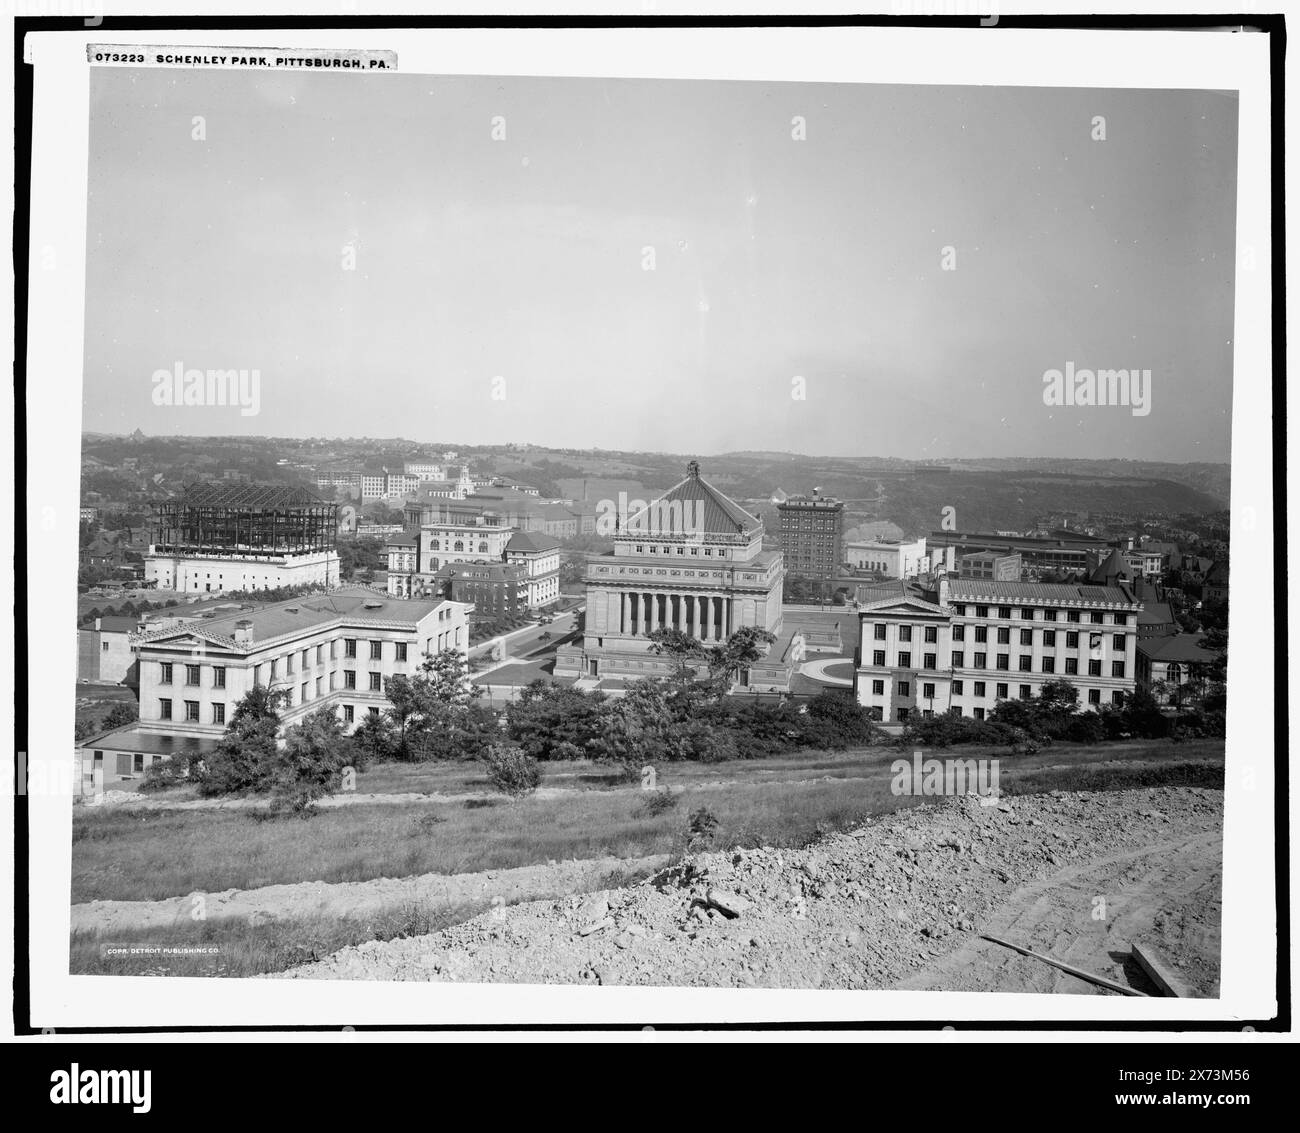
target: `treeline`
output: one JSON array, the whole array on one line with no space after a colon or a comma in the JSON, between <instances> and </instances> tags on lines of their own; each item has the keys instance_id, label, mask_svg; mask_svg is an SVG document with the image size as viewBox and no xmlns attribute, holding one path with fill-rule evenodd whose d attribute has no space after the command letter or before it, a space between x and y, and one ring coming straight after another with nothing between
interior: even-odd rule
<instances>
[{"instance_id":1,"label":"treeline","mask_svg":"<svg viewBox=\"0 0 1300 1133\"><path fill-rule=\"evenodd\" d=\"M1226 699L1221 686L1213 685L1199 701L1173 714L1164 711L1149 689L1140 685L1119 705L1110 704L1091 711L1079 711L1078 690L1067 680L1046 681L1037 697L999 701L984 721L953 713L909 719L898 742L905 746L947 747L965 744L1008 744L1018 751L1031 752L1054 741L1093 743L1131 738L1190 738L1226 735Z\"/></svg>"}]
</instances>

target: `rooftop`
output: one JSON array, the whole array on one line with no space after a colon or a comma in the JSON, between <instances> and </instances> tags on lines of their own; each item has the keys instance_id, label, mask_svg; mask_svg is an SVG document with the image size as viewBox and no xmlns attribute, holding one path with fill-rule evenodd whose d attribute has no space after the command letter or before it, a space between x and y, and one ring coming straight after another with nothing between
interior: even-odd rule
<instances>
[{"instance_id":1,"label":"rooftop","mask_svg":"<svg viewBox=\"0 0 1300 1133\"><path fill-rule=\"evenodd\" d=\"M696 536L751 534L762 530L762 522L701 478L698 461L690 461L687 477L639 512L628 517L626 535L679 536Z\"/></svg>"},{"instance_id":2,"label":"rooftop","mask_svg":"<svg viewBox=\"0 0 1300 1133\"><path fill-rule=\"evenodd\" d=\"M237 624L243 622L251 623L251 642L258 646L284 637L301 635L336 623L385 625L414 629L419 621L444 603L445 599L400 599L363 587L350 587L322 594L314 594L276 603L260 608L207 619L191 621L146 634L144 640L153 643L180 636L193 635L227 647L236 647L234 636Z\"/></svg>"},{"instance_id":3,"label":"rooftop","mask_svg":"<svg viewBox=\"0 0 1300 1133\"><path fill-rule=\"evenodd\" d=\"M1219 654L1201 647L1202 634L1181 633L1167 636L1139 639L1137 647L1138 651L1150 659L1171 662L1191 663L1195 664L1210 663L1218 659Z\"/></svg>"},{"instance_id":4,"label":"rooftop","mask_svg":"<svg viewBox=\"0 0 1300 1133\"><path fill-rule=\"evenodd\" d=\"M171 755L184 751L207 755L216 749L218 741L214 739L180 736L144 731L133 725L128 725L79 742L77 746L81 748L99 748L150 755L154 754Z\"/></svg>"},{"instance_id":5,"label":"rooftop","mask_svg":"<svg viewBox=\"0 0 1300 1133\"><path fill-rule=\"evenodd\" d=\"M554 550L561 546L560 542L552 537L540 532L527 532L519 531L514 534L506 546L506 553L517 552L524 553Z\"/></svg>"},{"instance_id":6,"label":"rooftop","mask_svg":"<svg viewBox=\"0 0 1300 1133\"><path fill-rule=\"evenodd\" d=\"M1141 604L1126 586L1103 586L1084 584L1056 584L1031 582L949 579L949 602L1002 602L1009 604L1043 603L1091 606L1098 605L1118 605L1137 607Z\"/></svg>"}]
</instances>

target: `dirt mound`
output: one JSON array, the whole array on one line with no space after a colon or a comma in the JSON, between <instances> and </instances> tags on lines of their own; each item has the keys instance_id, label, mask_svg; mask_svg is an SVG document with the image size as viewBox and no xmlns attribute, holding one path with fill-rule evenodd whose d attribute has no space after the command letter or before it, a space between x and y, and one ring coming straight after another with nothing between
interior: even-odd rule
<instances>
[{"instance_id":1,"label":"dirt mound","mask_svg":"<svg viewBox=\"0 0 1300 1133\"><path fill-rule=\"evenodd\" d=\"M1039 882L1049 891L1067 875L1077 898L1059 904L1057 933L1084 935L1093 921L1092 894L1109 894L1124 905L1124 886L1161 876L1182 877L1209 864L1217 870L1222 824L1222 792L1189 788L1162 788L1137 791L1030 796L998 801L961 798L899 811L803 850L752 849L698 855L640 885L584 896L504 907L433 935L359 945L274 977L546 983L863 988L903 987L920 975L924 986L956 986L935 962L957 951L990 924L1011 932L1018 922L1006 912L1024 903L1023 888ZM1203 884L1150 895L1146 905L1173 926L1189 903L1219 905ZM1192 949L1204 975L1218 975L1217 930ZM1091 990L1074 980L1068 990ZM1097 888L1090 870L1109 887Z\"/></svg>"}]
</instances>

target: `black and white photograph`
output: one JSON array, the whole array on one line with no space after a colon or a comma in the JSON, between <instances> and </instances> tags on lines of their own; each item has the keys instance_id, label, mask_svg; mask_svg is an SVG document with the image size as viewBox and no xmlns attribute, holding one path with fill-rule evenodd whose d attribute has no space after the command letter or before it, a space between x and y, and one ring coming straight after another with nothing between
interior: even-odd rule
<instances>
[{"instance_id":1,"label":"black and white photograph","mask_svg":"<svg viewBox=\"0 0 1300 1133\"><path fill-rule=\"evenodd\" d=\"M85 174L54 196L32 195L32 328L37 328L42 255L76 260L71 327L31 331L26 384L36 399L38 350L58 351L76 373L28 412L29 771L61 789L30 792L31 826L55 811L62 877L32 889L60 916L40 952L84 1002L150 1004L263 1002L269 1025L296 1021L275 1002L437 1003L438 997L721 993L816 993L753 1018L885 1018L1222 1020L1247 971L1274 988L1274 719L1273 514L1267 96L1200 71L1144 77L1122 51L1180 66L1133 30L1079 31L1075 48L1107 64L1043 77L1069 31L1009 31L994 18L946 28L788 28L799 70L763 66L784 30L697 28L575 30L567 68L552 30L479 29L463 65L438 67L467 30L83 27L59 58L81 68L82 114L65 146ZM1236 61L1268 35L1205 28L1167 34ZM1009 62L935 66L961 35L1025 59L1027 79ZM833 42L843 35L895 60L853 76ZM37 234L64 195L84 208L62 246ZM41 63L36 61L32 185L42 170ZM1234 851L1259 888L1230 884Z\"/></svg>"}]
</instances>

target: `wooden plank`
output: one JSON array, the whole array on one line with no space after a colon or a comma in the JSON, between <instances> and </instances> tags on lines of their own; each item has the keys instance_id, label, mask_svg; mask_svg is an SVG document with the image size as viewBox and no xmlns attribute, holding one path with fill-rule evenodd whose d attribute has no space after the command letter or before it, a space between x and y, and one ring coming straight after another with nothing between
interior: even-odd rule
<instances>
[{"instance_id":1,"label":"wooden plank","mask_svg":"<svg viewBox=\"0 0 1300 1133\"><path fill-rule=\"evenodd\" d=\"M1140 997L1147 997L1145 993L1056 960L1046 955L987 934L981 934L981 938L1008 948L1030 957L1034 958L1086 981L1124 995Z\"/></svg>"},{"instance_id":2,"label":"wooden plank","mask_svg":"<svg viewBox=\"0 0 1300 1133\"><path fill-rule=\"evenodd\" d=\"M1134 944L1131 950L1134 957L1142 968L1166 996L1185 998L1194 997L1189 989L1174 973L1162 956L1151 947Z\"/></svg>"}]
</instances>

